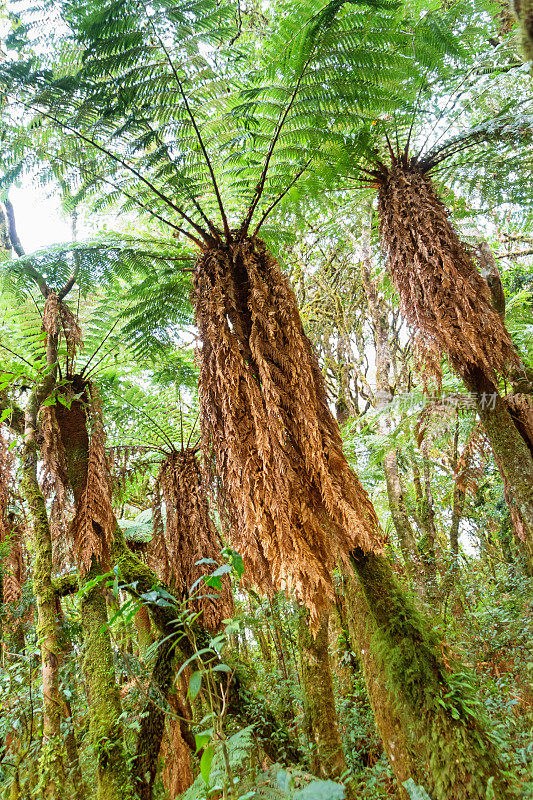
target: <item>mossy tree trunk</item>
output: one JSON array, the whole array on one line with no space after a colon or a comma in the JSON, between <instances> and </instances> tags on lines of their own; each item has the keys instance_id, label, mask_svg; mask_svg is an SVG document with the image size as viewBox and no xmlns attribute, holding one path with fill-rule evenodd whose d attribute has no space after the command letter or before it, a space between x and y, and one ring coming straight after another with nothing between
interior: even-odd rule
<instances>
[{"instance_id":1,"label":"mossy tree trunk","mask_svg":"<svg viewBox=\"0 0 533 800\"><path fill-rule=\"evenodd\" d=\"M462 669L455 673L448 667L442 652L442 645L398 584L385 557L357 550L352 554L352 564L361 586L365 602L359 608L368 620L369 644L382 688L380 696L387 700L387 711L398 720L400 732L407 744L402 745L406 769L413 769L413 764L407 756L411 748L419 757L426 776L428 794L436 800L486 800L487 790L490 785L497 800L508 800L513 794L496 746L489 732L488 721L484 719L472 688L465 683ZM378 724L381 711L374 706ZM371 692L370 698L374 705L377 695ZM391 751L385 738L385 748Z\"/></svg>"},{"instance_id":2,"label":"mossy tree trunk","mask_svg":"<svg viewBox=\"0 0 533 800\"><path fill-rule=\"evenodd\" d=\"M96 561L81 582L81 588L88 587L92 581L97 581L96 585L85 589L80 608L84 642L84 656L83 663L88 693L90 734L97 764L97 800L131 800L134 796L124 748L123 735L120 719L122 711L113 660L113 654L108 626L107 604L101 580L102 567Z\"/></svg>"},{"instance_id":3,"label":"mossy tree trunk","mask_svg":"<svg viewBox=\"0 0 533 800\"><path fill-rule=\"evenodd\" d=\"M261 697L252 691L242 671L234 675L229 694L227 715L248 725L254 725L257 738L269 758L284 764L301 764L304 759L303 754L286 730L278 721L272 711ZM122 532L118 528L113 544L112 559L118 570L126 589L137 597L151 591L154 587L161 584L154 572L130 551L125 542ZM178 646L186 659L195 653L186 632L177 623L180 615L175 608L148 604L152 620L155 626L163 636L173 635L178 642ZM198 628L194 632L198 646L207 646L211 636L206 630ZM188 742L187 732L182 730L183 739Z\"/></svg>"},{"instance_id":4,"label":"mossy tree trunk","mask_svg":"<svg viewBox=\"0 0 533 800\"><path fill-rule=\"evenodd\" d=\"M309 611L304 607L300 607L298 614L298 638L301 660L302 683L304 692L304 727L306 735L313 746L311 757L311 767L314 774L320 777L339 780L347 769L337 717L329 652L329 612L322 612L315 636L310 629ZM347 796L351 793L347 786Z\"/></svg>"},{"instance_id":5,"label":"mossy tree trunk","mask_svg":"<svg viewBox=\"0 0 533 800\"><path fill-rule=\"evenodd\" d=\"M396 700L388 685L385 661L376 654L373 640L376 633L376 626L361 587L351 570L345 569L343 574L342 593L342 605L346 621L351 649L356 653L363 672L367 694L372 709L377 730L399 785L411 777L418 784L424 783L426 776L420 768L415 749L396 707ZM400 792L402 800L408 800L407 792L403 788Z\"/></svg>"},{"instance_id":6,"label":"mossy tree trunk","mask_svg":"<svg viewBox=\"0 0 533 800\"><path fill-rule=\"evenodd\" d=\"M40 646L42 675L43 707L43 739L39 762L39 793L46 800L59 800L63 792L65 778L61 729L61 712L62 704L59 689L59 659L60 649L55 592L52 583L52 542L49 522L44 499L37 480L37 450L33 438L28 438L25 445L23 460L23 492L30 511L32 535L35 553L33 572L33 587L37 609L37 634Z\"/></svg>"},{"instance_id":7,"label":"mossy tree trunk","mask_svg":"<svg viewBox=\"0 0 533 800\"><path fill-rule=\"evenodd\" d=\"M365 247L361 268L362 279L371 319L376 355L376 382L375 405L377 410L382 410L393 398L390 381L392 362L392 356L390 343L391 335L387 309L372 278L370 255L370 226L364 231ZM396 450L392 448L385 453L383 461L383 469L385 477L389 509L404 561L407 574L421 596L426 594L425 570L416 543L414 532L410 521L401 479ZM382 419L380 425L384 433L388 432L389 426L386 420Z\"/></svg>"},{"instance_id":8,"label":"mossy tree trunk","mask_svg":"<svg viewBox=\"0 0 533 800\"><path fill-rule=\"evenodd\" d=\"M469 390L475 395L478 413L489 440L504 483L506 498L512 514L518 519L517 532L525 547L527 558L527 572L533 576L533 456L528 443L519 430L497 389L483 374L480 370L472 369L463 373L463 379Z\"/></svg>"},{"instance_id":9,"label":"mossy tree trunk","mask_svg":"<svg viewBox=\"0 0 533 800\"><path fill-rule=\"evenodd\" d=\"M65 779L61 730L61 699L59 691L59 660L60 646L56 597L52 582L53 567L51 530L44 498L38 482L38 451L36 443L37 418L42 403L52 390L55 383L58 339L57 335L48 334L46 352L47 363L50 369L41 384L37 385L30 396L24 416L24 445L22 461L22 488L30 513L35 558L33 572L33 585L37 608L37 631L41 656L43 703L43 739L39 762L39 793L46 800L55 800L61 796Z\"/></svg>"},{"instance_id":10,"label":"mossy tree trunk","mask_svg":"<svg viewBox=\"0 0 533 800\"><path fill-rule=\"evenodd\" d=\"M141 604L141 606L134 616L134 622L137 633L138 649L138 655L141 660L144 660L148 649L152 643L153 639L149 614L145 606Z\"/></svg>"},{"instance_id":11,"label":"mossy tree trunk","mask_svg":"<svg viewBox=\"0 0 533 800\"><path fill-rule=\"evenodd\" d=\"M148 696L143 715L139 732L133 771L136 791L141 800L152 800L153 788L156 776L159 755L165 728L165 708L176 670L175 657L175 642L166 635L159 641L156 663L152 673L147 693Z\"/></svg>"},{"instance_id":12,"label":"mossy tree trunk","mask_svg":"<svg viewBox=\"0 0 533 800\"><path fill-rule=\"evenodd\" d=\"M88 693L90 735L95 754L97 767L97 800L132 800L134 793L124 745L121 718L122 711L119 691L116 680L105 590L105 573L109 570L93 556L90 568L80 580L82 595L80 612L84 644L84 670ZM73 491L76 508L81 501L88 477L89 441L86 413L81 403L74 401L69 409L62 409L57 416L66 457L69 481Z\"/></svg>"}]
</instances>

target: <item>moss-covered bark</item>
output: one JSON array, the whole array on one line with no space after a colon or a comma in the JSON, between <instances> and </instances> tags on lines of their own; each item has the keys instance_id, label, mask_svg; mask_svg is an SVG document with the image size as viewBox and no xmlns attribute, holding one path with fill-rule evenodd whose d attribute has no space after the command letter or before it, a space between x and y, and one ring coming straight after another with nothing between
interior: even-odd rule
<instances>
[{"instance_id":1,"label":"moss-covered bark","mask_svg":"<svg viewBox=\"0 0 533 800\"><path fill-rule=\"evenodd\" d=\"M158 645L157 659L152 673L148 690L148 698L145 706L138 737L133 770L135 788L140 800L152 800L153 787L156 776L159 754L164 732L166 715L164 710L175 673L175 643L164 635Z\"/></svg>"},{"instance_id":2,"label":"moss-covered bark","mask_svg":"<svg viewBox=\"0 0 533 800\"><path fill-rule=\"evenodd\" d=\"M298 618L298 637L301 660L301 671L304 694L304 728L309 740L313 745L311 760L312 770L317 776L339 780L346 771L347 765L343 750L336 711L329 651L329 612L324 612L321 616L315 637L311 631L309 625L309 611L304 607L300 607Z\"/></svg>"},{"instance_id":3,"label":"moss-covered bark","mask_svg":"<svg viewBox=\"0 0 533 800\"><path fill-rule=\"evenodd\" d=\"M352 564L360 582L365 602L359 608L369 620L370 646L382 688L381 694L399 722L400 732L405 738L404 751L408 754L411 749L417 756L426 775L427 789L433 800L486 800L487 790L491 786L496 800L506 800L513 796L513 790L470 683L465 680L463 669L455 673L448 668L443 657L441 644L396 581L387 560L380 556L356 551L352 557ZM406 767L412 769L406 758Z\"/></svg>"},{"instance_id":4,"label":"moss-covered bark","mask_svg":"<svg viewBox=\"0 0 533 800\"><path fill-rule=\"evenodd\" d=\"M134 617L134 622L137 633L138 651L138 655L141 660L145 659L147 651L153 641L150 618L146 608L143 604L136 613Z\"/></svg>"},{"instance_id":5,"label":"moss-covered bark","mask_svg":"<svg viewBox=\"0 0 533 800\"><path fill-rule=\"evenodd\" d=\"M478 413L490 443L506 489L506 498L510 506L511 512L517 514L519 519L520 537L524 543L527 555L527 567L529 574L533 574L533 457L528 443L521 434L503 400L494 385L484 377L481 371L473 369L463 374L463 378L468 388L476 397Z\"/></svg>"},{"instance_id":6,"label":"moss-covered bark","mask_svg":"<svg viewBox=\"0 0 533 800\"><path fill-rule=\"evenodd\" d=\"M278 720L262 698L249 689L244 672L240 671L234 677L231 687L227 712L229 716L255 726L255 732L259 742L269 757L274 761L286 764L303 763L304 756L285 728ZM160 583L150 568L142 562L127 547L122 532L118 528L113 544L112 557L126 588L136 596L149 592ZM162 635L173 635L181 652L187 658L193 654L194 650L185 630L177 624L178 614L173 606L160 606L156 604L147 604L154 624ZM207 646L211 634L196 626L195 636L197 647Z\"/></svg>"},{"instance_id":7,"label":"moss-covered bark","mask_svg":"<svg viewBox=\"0 0 533 800\"><path fill-rule=\"evenodd\" d=\"M83 579L82 588L96 579L96 584L85 591L81 603L81 615L84 643L84 669L88 693L89 713L89 727L97 768L97 800L132 800L134 796L124 748L123 735L120 720L122 710L118 688L116 682L111 641L108 626L107 607L102 582L98 580L101 575L101 570L98 564L93 561L93 566Z\"/></svg>"},{"instance_id":8,"label":"moss-covered bark","mask_svg":"<svg viewBox=\"0 0 533 800\"><path fill-rule=\"evenodd\" d=\"M37 633L40 646L43 690L43 738L39 762L39 793L46 800L55 800L61 797L65 778L61 729L61 700L59 690L59 652L58 621L55 592L52 582L52 542L49 522L44 499L37 480L37 450L30 430L24 449L22 489L30 512L32 536L35 553L33 572L33 587L37 609Z\"/></svg>"},{"instance_id":9,"label":"moss-covered bark","mask_svg":"<svg viewBox=\"0 0 533 800\"><path fill-rule=\"evenodd\" d=\"M351 648L357 654L360 667L362 667L368 697L374 716L377 729L399 785L409 778L413 778L417 784L424 784L426 776L417 757L414 743L410 738L396 709L396 701L388 686L385 662L378 657L372 643L377 630L360 585L352 571L345 570L342 587L342 597ZM407 791L401 794L402 800L408 800Z\"/></svg>"},{"instance_id":10,"label":"moss-covered bark","mask_svg":"<svg viewBox=\"0 0 533 800\"><path fill-rule=\"evenodd\" d=\"M84 642L84 669L88 693L89 713L89 728L97 766L97 800L132 800L134 793L123 738L123 733L120 721L122 711L114 667L106 601L102 576L107 571L93 556L90 569L80 581L82 591L81 618ZM81 402L74 401L70 409L58 408L57 418L65 451L69 482L73 491L76 507L80 502L88 480L89 441L86 413Z\"/></svg>"}]
</instances>

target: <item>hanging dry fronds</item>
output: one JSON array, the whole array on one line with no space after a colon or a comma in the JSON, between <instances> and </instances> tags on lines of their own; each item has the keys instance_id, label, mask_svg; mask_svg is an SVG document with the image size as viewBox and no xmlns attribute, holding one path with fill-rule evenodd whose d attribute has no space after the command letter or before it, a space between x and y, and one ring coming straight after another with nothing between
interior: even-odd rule
<instances>
[{"instance_id":1,"label":"hanging dry fronds","mask_svg":"<svg viewBox=\"0 0 533 800\"><path fill-rule=\"evenodd\" d=\"M16 519L14 514L7 512L3 529L0 534L0 543L8 542L9 551L4 561L3 570L3 602L7 604L14 604L18 603L22 594L22 589L27 577L27 561L24 543L24 528Z\"/></svg>"},{"instance_id":2,"label":"hanging dry fronds","mask_svg":"<svg viewBox=\"0 0 533 800\"><path fill-rule=\"evenodd\" d=\"M60 302L56 293L54 292L49 292L46 298L42 320L42 329L52 336L56 335L58 332L58 326Z\"/></svg>"},{"instance_id":3,"label":"hanging dry fronds","mask_svg":"<svg viewBox=\"0 0 533 800\"><path fill-rule=\"evenodd\" d=\"M72 403L70 413L62 412L59 421L64 444L68 447L65 441L67 420L76 422L74 434L83 437L89 433L88 456L86 466L86 481L78 494L75 490L76 502L75 514L71 530L74 541L80 571L84 575L90 568L93 557L103 564L107 561L116 523L111 501L112 491L109 467L105 451L105 434L103 429L101 401L95 384L88 384L86 388L87 403L84 408L81 403ZM79 409L83 409L84 413L80 416Z\"/></svg>"},{"instance_id":4,"label":"hanging dry fronds","mask_svg":"<svg viewBox=\"0 0 533 800\"><path fill-rule=\"evenodd\" d=\"M163 520L162 507L162 500L159 479L158 477L153 490L152 517L152 523L153 531L149 549L149 562L151 567L160 577L165 583L170 584L171 580L172 572L170 564L170 557L165 536L165 528Z\"/></svg>"},{"instance_id":5,"label":"hanging dry fronds","mask_svg":"<svg viewBox=\"0 0 533 800\"><path fill-rule=\"evenodd\" d=\"M488 287L475 265L472 255L451 224L446 208L438 197L429 178L414 162L400 159L389 168L382 167L378 177L380 226L383 248L387 255L392 279L401 299L402 311L409 323L416 327L418 348L424 353L427 369L431 369L440 379L440 359L443 352L447 354L454 368L462 375L474 366L480 369L493 384L511 366L520 367L519 357L500 316L492 306Z\"/></svg>"},{"instance_id":6,"label":"hanging dry fronds","mask_svg":"<svg viewBox=\"0 0 533 800\"><path fill-rule=\"evenodd\" d=\"M62 325L65 336L68 354L71 360L74 359L77 349L83 349L83 335L81 327L75 314L70 309L65 301L61 301L59 311Z\"/></svg>"},{"instance_id":7,"label":"hanging dry fronds","mask_svg":"<svg viewBox=\"0 0 533 800\"><path fill-rule=\"evenodd\" d=\"M59 425L57 420L56 409L55 405L41 406L40 415L41 427L43 435L43 441L41 452L47 475L47 486L42 489L48 497L50 492L54 492L60 507L66 508L68 504L67 494L69 483L66 456Z\"/></svg>"},{"instance_id":8,"label":"hanging dry fronds","mask_svg":"<svg viewBox=\"0 0 533 800\"><path fill-rule=\"evenodd\" d=\"M187 597L191 589L200 578L214 571L216 565L207 563L199 564L202 559L209 559L220 565L222 543L209 514L206 490L202 483L200 468L194 451L189 448L170 454L161 465L154 494L153 524L154 530L151 552L151 559L154 569L179 597ZM201 615L201 623L211 631L219 629L223 620L233 616L233 605L231 587L227 576L222 576L221 589L210 588L201 580L192 593L192 609ZM166 510L166 527L162 523L161 504L160 491Z\"/></svg>"},{"instance_id":9,"label":"hanging dry fronds","mask_svg":"<svg viewBox=\"0 0 533 800\"><path fill-rule=\"evenodd\" d=\"M309 341L303 330L294 294L279 265L260 240L245 238L225 247L209 250L200 258L195 275L196 318L202 344L199 388L204 456L217 480L218 497L222 498L221 513L229 538L245 560L247 578L265 592L287 587L309 606L314 620L332 596L331 572L339 557L346 559L355 547L380 552L384 538L371 502L344 456L338 427L327 404L323 377Z\"/></svg>"}]
</instances>

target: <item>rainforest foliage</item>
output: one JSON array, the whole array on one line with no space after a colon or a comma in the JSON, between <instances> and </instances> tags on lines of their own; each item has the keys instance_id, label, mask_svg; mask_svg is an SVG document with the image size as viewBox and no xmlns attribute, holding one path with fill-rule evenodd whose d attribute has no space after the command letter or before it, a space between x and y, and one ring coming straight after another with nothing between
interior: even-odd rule
<instances>
[{"instance_id":1,"label":"rainforest foliage","mask_svg":"<svg viewBox=\"0 0 533 800\"><path fill-rule=\"evenodd\" d=\"M533 798L533 131L531 4L489 0L261 0L7 0L2 4L0 80L0 795L4 800L385 800L504 800ZM68 240L33 251L27 246L27 202L32 194L50 197L72 232Z\"/></svg>"}]
</instances>

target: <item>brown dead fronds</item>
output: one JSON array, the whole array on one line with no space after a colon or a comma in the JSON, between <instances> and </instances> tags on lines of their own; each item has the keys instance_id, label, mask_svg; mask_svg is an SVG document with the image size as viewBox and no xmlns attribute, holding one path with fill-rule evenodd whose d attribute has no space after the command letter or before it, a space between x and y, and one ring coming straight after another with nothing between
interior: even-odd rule
<instances>
[{"instance_id":1,"label":"brown dead fronds","mask_svg":"<svg viewBox=\"0 0 533 800\"><path fill-rule=\"evenodd\" d=\"M79 493L75 491L76 501L75 514L71 529L80 570L83 575L90 569L93 557L103 564L108 560L110 545L113 539L116 522L111 502L112 492L110 472L105 450L105 435L103 427L101 402L96 386L89 383L86 388L85 421L77 414L76 434L82 435L86 429L89 439L88 453L85 473L86 479ZM65 437L65 425L67 420L72 421L65 412L64 421L60 421L62 436ZM82 405L73 403L71 407L72 412L78 412Z\"/></svg>"},{"instance_id":2,"label":"brown dead fronds","mask_svg":"<svg viewBox=\"0 0 533 800\"><path fill-rule=\"evenodd\" d=\"M380 224L383 249L387 255L392 279L401 299L402 312L416 331L418 349L425 355L426 367L440 378L440 360L443 352L448 356L453 366L461 375L476 365L493 384L510 367L519 368L519 358L501 317L492 306L488 286L476 267L472 254L460 239L449 218L447 210L435 191L430 179L415 162L398 158L389 169L382 166L378 180Z\"/></svg>"},{"instance_id":3,"label":"brown dead fronds","mask_svg":"<svg viewBox=\"0 0 533 800\"><path fill-rule=\"evenodd\" d=\"M221 562L221 541L217 530L209 514L206 489L203 484L200 469L195 452L191 448L171 453L161 464L154 493L153 520L154 533L151 548L151 562L154 569L179 597L186 598L201 577L211 574ZM191 594L192 609L201 615L201 623L211 631L219 630L223 619L231 618L233 612L233 602L229 580L227 575L221 577L221 589L209 588L201 579ZM163 524L161 502L163 499L166 515L166 525ZM197 563L204 559L210 559L213 563Z\"/></svg>"},{"instance_id":4,"label":"brown dead fronds","mask_svg":"<svg viewBox=\"0 0 533 800\"><path fill-rule=\"evenodd\" d=\"M40 414L41 427L43 435L43 441L41 452L46 471L46 486L42 488L47 498L53 492L61 508L67 508L68 504L67 494L69 483L66 456L54 405L41 407Z\"/></svg>"},{"instance_id":5,"label":"brown dead fronds","mask_svg":"<svg viewBox=\"0 0 533 800\"><path fill-rule=\"evenodd\" d=\"M310 607L314 620L332 596L331 572L340 556L346 560L354 547L377 551L383 547L383 535L370 500L344 456L338 427L327 404L323 377L301 322L294 293L276 261L259 239L244 238L225 246L209 249L199 260L195 275L196 318L201 340L199 385L204 457L217 480L216 488L227 535L245 560L247 578L264 591L288 587Z\"/></svg>"},{"instance_id":6,"label":"brown dead fronds","mask_svg":"<svg viewBox=\"0 0 533 800\"><path fill-rule=\"evenodd\" d=\"M3 534L2 541L9 540L9 552L4 562L3 587L3 602L9 605L17 604L21 597L24 584L26 582L28 574L26 550L24 544L24 533L23 526L12 517Z\"/></svg>"},{"instance_id":7,"label":"brown dead fronds","mask_svg":"<svg viewBox=\"0 0 533 800\"><path fill-rule=\"evenodd\" d=\"M59 316L60 302L56 293L54 292L49 292L46 298L43 312L42 323L42 329L47 333L53 336L58 334L59 326Z\"/></svg>"}]
</instances>

